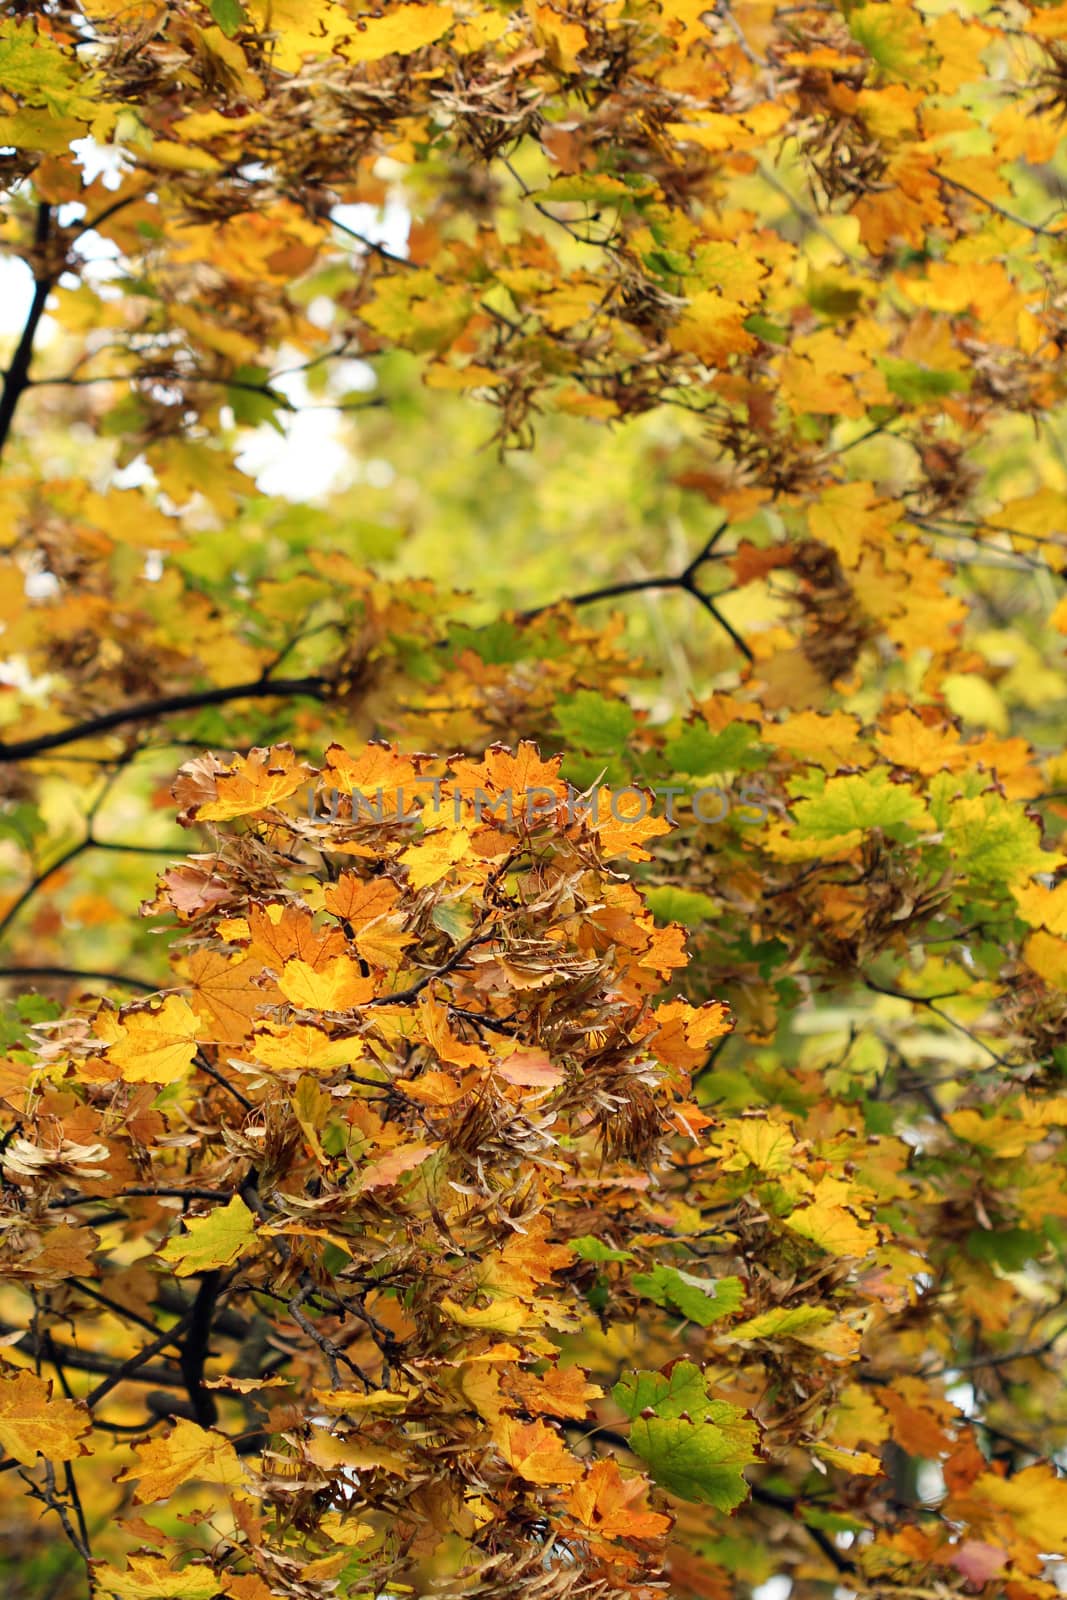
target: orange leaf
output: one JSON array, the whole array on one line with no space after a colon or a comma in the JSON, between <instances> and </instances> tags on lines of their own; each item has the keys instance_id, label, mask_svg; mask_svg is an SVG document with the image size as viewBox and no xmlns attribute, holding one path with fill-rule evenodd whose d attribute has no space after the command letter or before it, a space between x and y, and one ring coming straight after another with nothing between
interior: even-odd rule
<instances>
[{"instance_id":1,"label":"orange leaf","mask_svg":"<svg viewBox=\"0 0 1067 1600\"><path fill-rule=\"evenodd\" d=\"M526 1480L535 1484L552 1485L573 1483L582 1477L582 1466L564 1447L558 1435L542 1422L521 1423L502 1415L493 1433L494 1441L507 1462Z\"/></svg>"}]
</instances>

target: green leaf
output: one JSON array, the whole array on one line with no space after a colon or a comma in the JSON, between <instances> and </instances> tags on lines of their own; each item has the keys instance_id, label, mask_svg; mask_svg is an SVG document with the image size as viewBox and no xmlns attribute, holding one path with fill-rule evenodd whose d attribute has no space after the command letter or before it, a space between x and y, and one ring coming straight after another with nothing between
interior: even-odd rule
<instances>
[{"instance_id":1,"label":"green leaf","mask_svg":"<svg viewBox=\"0 0 1067 1600\"><path fill-rule=\"evenodd\" d=\"M867 831L876 827L885 832L902 825L913 827L919 826L927 815L924 801L908 785L892 783L885 769L878 769L830 778L823 783L822 773L796 780L789 786L793 794L804 796L791 807L797 823L793 832L798 839L835 840L858 830Z\"/></svg>"},{"instance_id":2,"label":"green leaf","mask_svg":"<svg viewBox=\"0 0 1067 1600\"><path fill-rule=\"evenodd\" d=\"M805 1525L831 1533L846 1532L858 1533L866 1530L870 1525L853 1517L811 1506L798 1506L798 1511Z\"/></svg>"},{"instance_id":3,"label":"green leaf","mask_svg":"<svg viewBox=\"0 0 1067 1600\"><path fill-rule=\"evenodd\" d=\"M971 374L929 368L913 362L882 357L877 363L891 392L909 405L921 405L957 392L966 392L971 387Z\"/></svg>"},{"instance_id":4,"label":"green leaf","mask_svg":"<svg viewBox=\"0 0 1067 1600\"><path fill-rule=\"evenodd\" d=\"M636 717L631 707L621 700L612 700L594 691L583 690L556 706L556 720L567 741L588 753L608 755L616 753L629 737L636 725Z\"/></svg>"},{"instance_id":5,"label":"green leaf","mask_svg":"<svg viewBox=\"0 0 1067 1600\"><path fill-rule=\"evenodd\" d=\"M238 1195L234 1196L225 1207L218 1207L205 1216L193 1218L188 1222L186 1234L169 1239L157 1253L172 1266L179 1277L232 1265L246 1248L254 1236L254 1216Z\"/></svg>"},{"instance_id":6,"label":"green leaf","mask_svg":"<svg viewBox=\"0 0 1067 1600\"><path fill-rule=\"evenodd\" d=\"M279 410L288 412L292 410L291 402L281 393L271 390L267 381L269 374L267 367L245 365L237 368L226 388L226 399L238 423L250 426L267 423L284 436L284 430L277 416Z\"/></svg>"},{"instance_id":7,"label":"green leaf","mask_svg":"<svg viewBox=\"0 0 1067 1600\"><path fill-rule=\"evenodd\" d=\"M431 914L431 920L436 927L458 943L469 935L471 928L471 914L468 907L454 900L441 900L435 906Z\"/></svg>"},{"instance_id":8,"label":"green leaf","mask_svg":"<svg viewBox=\"0 0 1067 1600\"><path fill-rule=\"evenodd\" d=\"M587 1235L570 1241L571 1246L580 1259L595 1262L622 1262L634 1260L632 1252L612 1248L593 1236Z\"/></svg>"},{"instance_id":9,"label":"green leaf","mask_svg":"<svg viewBox=\"0 0 1067 1600\"><path fill-rule=\"evenodd\" d=\"M1036 871L1052 871L1065 860L1061 854L1042 851L1040 829L1024 813L1020 807L990 791L974 798L958 801L951 806L944 839L955 858L954 865L959 875L967 877L972 885L1008 884L1021 881Z\"/></svg>"},{"instance_id":10,"label":"green leaf","mask_svg":"<svg viewBox=\"0 0 1067 1600\"><path fill-rule=\"evenodd\" d=\"M730 1511L747 1497L748 1489L740 1469L757 1458L758 1428L738 1407L708 1398L704 1376L692 1363L678 1362L668 1374L642 1371L614 1386L613 1396L632 1423L629 1439L630 1447L644 1460L656 1481L669 1491L687 1500L711 1504L721 1511Z\"/></svg>"},{"instance_id":11,"label":"green leaf","mask_svg":"<svg viewBox=\"0 0 1067 1600\"><path fill-rule=\"evenodd\" d=\"M687 726L679 736L666 744L664 753L674 772L698 777L736 770L746 765L746 757L758 740L757 730L749 723L738 721L717 732L712 732L704 722L695 722Z\"/></svg>"},{"instance_id":12,"label":"green leaf","mask_svg":"<svg viewBox=\"0 0 1067 1600\"><path fill-rule=\"evenodd\" d=\"M46 107L56 117L68 115L89 120L101 110L103 102L94 103L84 91L91 86L89 79L81 77L76 63L62 48L46 36L38 33L32 22L0 22L0 82L7 94L16 94L29 105Z\"/></svg>"},{"instance_id":13,"label":"green leaf","mask_svg":"<svg viewBox=\"0 0 1067 1600\"><path fill-rule=\"evenodd\" d=\"M738 1309L744 1298L744 1289L739 1277L729 1277L719 1280L703 1279L665 1265L658 1265L651 1273L635 1275L632 1280L633 1288L644 1297L663 1307L672 1306L688 1320L705 1327Z\"/></svg>"},{"instance_id":14,"label":"green leaf","mask_svg":"<svg viewBox=\"0 0 1067 1600\"><path fill-rule=\"evenodd\" d=\"M694 927L719 915L721 907L707 894L666 885L644 889L644 898L656 918L663 922L676 922L686 927Z\"/></svg>"},{"instance_id":15,"label":"green leaf","mask_svg":"<svg viewBox=\"0 0 1067 1600\"><path fill-rule=\"evenodd\" d=\"M753 314L744 319L742 326L747 332L751 333L769 343L781 344L788 343L790 336L790 331L765 316L758 314Z\"/></svg>"},{"instance_id":16,"label":"green leaf","mask_svg":"<svg viewBox=\"0 0 1067 1600\"><path fill-rule=\"evenodd\" d=\"M726 1513L745 1501L749 1491L742 1472L743 1466L757 1459L754 1447L757 1439L756 1424L744 1420L739 1409L718 1402L720 1420L730 1425L724 1427L712 1422L694 1424L680 1419L640 1419L631 1426L630 1446L646 1464L656 1481L670 1492L691 1502L707 1503Z\"/></svg>"},{"instance_id":17,"label":"green leaf","mask_svg":"<svg viewBox=\"0 0 1067 1600\"><path fill-rule=\"evenodd\" d=\"M209 0L209 9L214 20L226 37L233 37L241 28L249 25L247 16L238 0Z\"/></svg>"},{"instance_id":18,"label":"green leaf","mask_svg":"<svg viewBox=\"0 0 1067 1600\"><path fill-rule=\"evenodd\" d=\"M1039 1259L1048 1247L1048 1241L1044 1233L1018 1228L995 1230L975 1229L969 1233L964 1242L965 1251L973 1260L1000 1267L1003 1271L1020 1272L1027 1263Z\"/></svg>"},{"instance_id":19,"label":"green leaf","mask_svg":"<svg viewBox=\"0 0 1067 1600\"><path fill-rule=\"evenodd\" d=\"M863 287L842 284L831 275L823 276L816 274L809 277L804 295L809 306L819 314L831 320L841 320L854 316L863 302Z\"/></svg>"},{"instance_id":20,"label":"green leaf","mask_svg":"<svg viewBox=\"0 0 1067 1600\"><path fill-rule=\"evenodd\" d=\"M731 1339L744 1340L786 1338L823 1326L834 1321L835 1312L828 1306L801 1305L792 1308L780 1307L772 1309L731 1328L728 1335Z\"/></svg>"},{"instance_id":21,"label":"green leaf","mask_svg":"<svg viewBox=\"0 0 1067 1600\"><path fill-rule=\"evenodd\" d=\"M607 174L585 173L557 176L546 186L537 192L536 198L541 202L586 202L596 206L608 205L627 210L637 200L653 192L654 186L648 179L635 178L625 179Z\"/></svg>"},{"instance_id":22,"label":"green leaf","mask_svg":"<svg viewBox=\"0 0 1067 1600\"><path fill-rule=\"evenodd\" d=\"M708 1403L704 1376L696 1366L686 1360L674 1364L669 1374L643 1369L619 1381L613 1388L613 1397L627 1417L633 1420L650 1407L659 1417L677 1417L684 1413L700 1412Z\"/></svg>"},{"instance_id":23,"label":"green leaf","mask_svg":"<svg viewBox=\"0 0 1067 1600\"><path fill-rule=\"evenodd\" d=\"M482 627L475 627L465 624L453 624L449 631L449 643L455 651L470 650L486 664L506 666L523 659L529 649L529 643L515 623L505 618L498 618Z\"/></svg>"}]
</instances>

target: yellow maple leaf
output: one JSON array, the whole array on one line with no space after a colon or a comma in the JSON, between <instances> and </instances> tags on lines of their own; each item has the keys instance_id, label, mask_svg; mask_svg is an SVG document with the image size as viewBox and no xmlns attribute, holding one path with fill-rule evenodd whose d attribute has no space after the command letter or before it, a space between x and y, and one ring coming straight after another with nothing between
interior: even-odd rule
<instances>
[{"instance_id":1,"label":"yellow maple leaf","mask_svg":"<svg viewBox=\"0 0 1067 1600\"><path fill-rule=\"evenodd\" d=\"M890 717L885 730L876 736L875 743L882 754L895 765L929 777L943 771L959 771L968 764L969 753L962 745L958 731L950 725L930 724L913 711L908 710Z\"/></svg>"},{"instance_id":2,"label":"yellow maple leaf","mask_svg":"<svg viewBox=\"0 0 1067 1600\"><path fill-rule=\"evenodd\" d=\"M692 295L683 314L669 331L670 342L675 349L694 354L705 366L724 367L732 355L748 353L756 348L756 339L743 326L748 311L740 301L725 298L713 289Z\"/></svg>"},{"instance_id":3,"label":"yellow maple leaf","mask_svg":"<svg viewBox=\"0 0 1067 1600\"><path fill-rule=\"evenodd\" d=\"M270 50L271 65L279 72L297 72L307 56L329 55L341 43L354 35L356 26L343 7L332 0L246 0L246 7L258 28L274 35Z\"/></svg>"},{"instance_id":4,"label":"yellow maple leaf","mask_svg":"<svg viewBox=\"0 0 1067 1600\"><path fill-rule=\"evenodd\" d=\"M471 849L470 835L462 829L438 828L420 843L409 846L398 858L408 868L409 880L414 888L421 889L440 881L457 862L469 856Z\"/></svg>"},{"instance_id":5,"label":"yellow maple leaf","mask_svg":"<svg viewBox=\"0 0 1067 1600\"><path fill-rule=\"evenodd\" d=\"M1044 929L1053 935L1067 936L1067 883L1062 883L1051 889L1034 882L1013 885L1012 893L1023 919L1033 927Z\"/></svg>"},{"instance_id":6,"label":"yellow maple leaf","mask_svg":"<svg viewBox=\"0 0 1067 1600\"><path fill-rule=\"evenodd\" d=\"M816 764L830 773L844 767L865 767L871 764L872 754L861 738L861 722L853 714L842 711L823 713L810 710L796 713L781 721L765 720L760 736L763 742L786 750L796 758Z\"/></svg>"},{"instance_id":7,"label":"yellow maple leaf","mask_svg":"<svg viewBox=\"0 0 1067 1600\"><path fill-rule=\"evenodd\" d=\"M1043 1555L1067 1554L1067 1483L1046 1463L1025 1468L1008 1479L984 1472L975 1482L971 1493L1010 1515L1012 1530L1032 1542Z\"/></svg>"},{"instance_id":8,"label":"yellow maple leaf","mask_svg":"<svg viewBox=\"0 0 1067 1600\"><path fill-rule=\"evenodd\" d=\"M812 537L833 549L846 567L857 566L867 547L885 542L900 509L891 503L880 502L872 484L865 482L852 482L828 487L808 510L808 524Z\"/></svg>"},{"instance_id":9,"label":"yellow maple leaf","mask_svg":"<svg viewBox=\"0 0 1067 1600\"><path fill-rule=\"evenodd\" d=\"M100 1017L96 1026L108 1039L107 1059L125 1082L169 1084L176 1081L188 1070L196 1055L198 1018L186 1001L178 995L168 995L159 1006L124 1013L121 1020L110 1016Z\"/></svg>"},{"instance_id":10,"label":"yellow maple leaf","mask_svg":"<svg viewBox=\"0 0 1067 1600\"><path fill-rule=\"evenodd\" d=\"M84 1403L53 1395L53 1381L40 1378L26 1370L0 1376L0 1447L25 1466L35 1466L39 1454L53 1461L68 1461L90 1452L82 1441L91 1428L91 1420Z\"/></svg>"},{"instance_id":11,"label":"yellow maple leaf","mask_svg":"<svg viewBox=\"0 0 1067 1600\"><path fill-rule=\"evenodd\" d=\"M342 52L350 62L367 62L381 60L388 56L409 54L436 41L452 26L454 10L450 4L396 4L382 16L363 16L354 26Z\"/></svg>"},{"instance_id":12,"label":"yellow maple leaf","mask_svg":"<svg viewBox=\"0 0 1067 1600\"><path fill-rule=\"evenodd\" d=\"M793 1166L797 1137L791 1122L775 1113L769 1112L765 1115L746 1119L717 1142L717 1147L724 1152L723 1170L743 1170L748 1166L755 1167L758 1171L769 1174L785 1172Z\"/></svg>"},{"instance_id":13,"label":"yellow maple leaf","mask_svg":"<svg viewBox=\"0 0 1067 1600\"><path fill-rule=\"evenodd\" d=\"M1053 988L1067 989L1067 939L1058 937L1040 928L1028 937L1023 948L1023 956L1028 966Z\"/></svg>"},{"instance_id":14,"label":"yellow maple leaf","mask_svg":"<svg viewBox=\"0 0 1067 1600\"><path fill-rule=\"evenodd\" d=\"M440 1301L439 1308L449 1319L461 1326L477 1330L514 1334L521 1332L530 1324L539 1320L521 1300L514 1298L496 1300L486 1307L465 1307L449 1296L445 1296Z\"/></svg>"},{"instance_id":15,"label":"yellow maple leaf","mask_svg":"<svg viewBox=\"0 0 1067 1600\"><path fill-rule=\"evenodd\" d=\"M287 961L278 980L278 986L284 996L294 1005L304 1009L336 1012L349 1010L365 1003L375 995L375 980L363 975L357 962L347 955L337 955L318 968L299 958Z\"/></svg>"},{"instance_id":16,"label":"yellow maple leaf","mask_svg":"<svg viewBox=\"0 0 1067 1600\"><path fill-rule=\"evenodd\" d=\"M127 1566L124 1570L109 1566L94 1566L94 1582L100 1592L119 1600L215 1600L219 1593L219 1578L212 1567L194 1563L177 1570L162 1556L139 1553L127 1555Z\"/></svg>"},{"instance_id":17,"label":"yellow maple leaf","mask_svg":"<svg viewBox=\"0 0 1067 1600\"><path fill-rule=\"evenodd\" d=\"M855 1203L854 1191L848 1182L824 1176L814 1188L810 1203L795 1210L782 1221L787 1228L833 1255L863 1257L880 1242L877 1228L859 1223L849 1206Z\"/></svg>"},{"instance_id":18,"label":"yellow maple leaf","mask_svg":"<svg viewBox=\"0 0 1067 1600\"><path fill-rule=\"evenodd\" d=\"M880 1458L870 1453L819 1442L810 1446L812 1453L820 1460L830 1465L840 1467L851 1473L869 1476L877 1475L883 1472L883 1465Z\"/></svg>"},{"instance_id":19,"label":"yellow maple leaf","mask_svg":"<svg viewBox=\"0 0 1067 1600\"><path fill-rule=\"evenodd\" d=\"M237 1487L245 1482L245 1475L233 1444L221 1434L181 1418L167 1435L133 1446L139 1462L118 1475L116 1482L138 1482L135 1501L142 1503L169 1499L183 1484L190 1482L206 1482L227 1487Z\"/></svg>"},{"instance_id":20,"label":"yellow maple leaf","mask_svg":"<svg viewBox=\"0 0 1067 1600\"><path fill-rule=\"evenodd\" d=\"M365 1053L364 1041L356 1036L333 1038L325 1029L306 1023L299 1023L291 1026L273 1024L256 1030L246 1052L249 1058L273 1071L286 1074L327 1073L359 1060Z\"/></svg>"}]
</instances>

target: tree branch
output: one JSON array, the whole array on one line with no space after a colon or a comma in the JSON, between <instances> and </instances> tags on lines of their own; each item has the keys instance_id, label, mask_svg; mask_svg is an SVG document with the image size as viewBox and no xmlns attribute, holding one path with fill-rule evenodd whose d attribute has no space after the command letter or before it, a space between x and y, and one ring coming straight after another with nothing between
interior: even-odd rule
<instances>
[{"instance_id":1,"label":"tree branch","mask_svg":"<svg viewBox=\"0 0 1067 1600\"><path fill-rule=\"evenodd\" d=\"M17 406L29 383L29 373L36 337L54 282L54 277L39 267L35 276L33 297L17 347L5 375L0 398L0 455L2 455L10 434ZM38 208L35 235L35 243L39 251L47 244L51 225L51 207L43 202Z\"/></svg>"},{"instance_id":2,"label":"tree branch","mask_svg":"<svg viewBox=\"0 0 1067 1600\"><path fill-rule=\"evenodd\" d=\"M25 978L51 978L74 981L83 980L96 981L131 988L146 993L156 993L159 986L140 978L109 971L89 969L78 969L61 966L41 965L22 965L13 967L0 967L0 980L15 980Z\"/></svg>"},{"instance_id":3,"label":"tree branch","mask_svg":"<svg viewBox=\"0 0 1067 1600\"><path fill-rule=\"evenodd\" d=\"M182 1346L181 1365L183 1377L196 1422L203 1427L211 1427L219 1417L213 1395L203 1387L203 1375L212 1328L216 1300L222 1274L216 1270L205 1273L194 1301L189 1329Z\"/></svg>"},{"instance_id":4,"label":"tree branch","mask_svg":"<svg viewBox=\"0 0 1067 1600\"><path fill-rule=\"evenodd\" d=\"M330 680L320 674L293 679L259 679L246 683L201 689L139 702L88 718L79 723L25 740L0 744L0 764L18 762L134 722L154 722L165 716L240 700L296 697L301 696L321 701L327 700L335 688Z\"/></svg>"}]
</instances>

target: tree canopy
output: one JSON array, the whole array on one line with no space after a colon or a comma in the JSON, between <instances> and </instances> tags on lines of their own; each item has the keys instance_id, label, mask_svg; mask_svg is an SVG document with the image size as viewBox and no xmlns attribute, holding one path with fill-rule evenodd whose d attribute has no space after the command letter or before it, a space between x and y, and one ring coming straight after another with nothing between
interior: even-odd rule
<instances>
[{"instance_id":1,"label":"tree canopy","mask_svg":"<svg viewBox=\"0 0 1067 1600\"><path fill-rule=\"evenodd\" d=\"M1067 884L1067 679L1066 7L1025 0L379 0L9 0L0 27L0 239L6 355L0 401L0 1574L14 1600L338 1600L849 1596L1056 1600L1067 1564Z\"/></svg>"}]
</instances>

